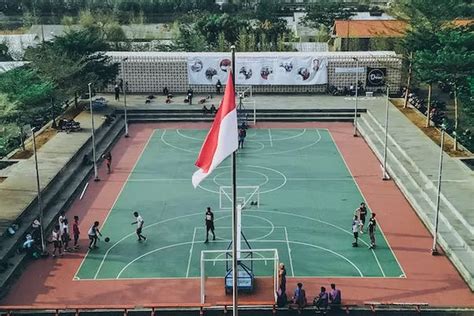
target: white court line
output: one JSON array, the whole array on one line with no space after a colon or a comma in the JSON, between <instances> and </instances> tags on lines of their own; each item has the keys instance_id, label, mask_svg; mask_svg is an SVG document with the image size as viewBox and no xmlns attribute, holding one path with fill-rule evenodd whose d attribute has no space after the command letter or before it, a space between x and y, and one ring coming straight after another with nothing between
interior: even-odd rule
<instances>
[{"instance_id":1,"label":"white court line","mask_svg":"<svg viewBox=\"0 0 474 316\"><path fill-rule=\"evenodd\" d=\"M344 157L333 137L331 133L329 133L333 143L346 167L347 170L353 179L354 182L359 192L362 196L367 206L369 206L369 209L372 210L369 205L366 198L363 193L353 175ZM401 264L400 263L384 234L380 225L379 224L379 228L380 232L386 243L397 263L402 272L402 274L406 275ZM380 264L376 254L375 251L372 250L373 255L376 260L383 275L385 275L385 274Z\"/></svg>"},{"instance_id":2,"label":"white court line","mask_svg":"<svg viewBox=\"0 0 474 316\"><path fill-rule=\"evenodd\" d=\"M149 137L135 163L132 169L128 175L127 178L124 182L112 205L112 206L109 210L105 219L101 226L102 227L104 226L111 213L112 210L115 206L124 189L136 167L147 147L149 143L153 137L156 131L157 130L153 130L153 131ZM89 254L89 249L86 254L82 260L74 276L74 278L76 278L78 273ZM96 279L101 267L104 264L105 256L101 263L99 268L96 273L94 277L94 279Z\"/></svg>"},{"instance_id":3,"label":"white court line","mask_svg":"<svg viewBox=\"0 0 474 316\"><path fill-rule=\"evenodd\" d=\"M194 247L196 232L196 226L194 229L193 235L192 242L189 253L188 266L187 264L186 278L190 277L189 276L190 266L192 259L193 247Z\"/></svg>"},{"instance_id":4,"label":"white court line","mask_svg":"<svg viewBox=\"0 0 474 316\"><path fill-rule=\"evenodd\" d=\"M288 252L290 263L291 272L293 277L295 276L294 272L293 263L291 252L290 246L289 243L288 234L286 226L284 228L285 233L285 237L287 246Z\"/></svg>"},{"instance_id":5,"label":"white court line","mask_svg":"<svg viewBox=\"0 0 474 316\"><path fill-rule=\"evenodd\" d=\"M142 179L130 179L129 182L149 182L170 181L190 181L191 178L144 178ZM348 177L346 178L287 178L288 181L353 181L353 179ZM248 181L261 180L261 178L253 178L249 177L243 178L239 177L238 180ZM270 180L279 180L277 179L273 179L267 178ZM251 172L253 171L249 171L247 172ZM252 172L255 173L257 172Z\"/></svg>"},{"instance_id":6,"label":"white court line","mask_svg":"<svg viewBox=\"0 0 474 316\"><path fill-rule=\"evenodd\" d=\"M297 244L314 248L329 252L340 258L341 258L347 262L355 268L361 277L365 277L364 276L360 269L351 260L335 251L329 249L324 247L302 242L294 241L289 241L289 243ZM284 240L257 240L253 242L270 242L285 243L288 241Z\"/></svg>"},{"instance_id":7,"label":"white court line","mask_svg":"<svg viewBox=\"0 0 474 316\"><path fill-rule=\"evenodd\" d=\"M273 143L272 138L271 129L268 129L269 137L270 147L273 147Z\"/></svg>"},{"instance_id":8,"label":"white court line","mask_svg":"<svg viewBox=\"0 0 474 316\"><path fill-rule=\"evenodd\" d=\"M185 218L195 216L202 215L202 211L197 213L189 214L175 217L156 222L143 227L143 231L151 227L171 221ZM116 242L110 247L109 247L104 255L96 273L96 275L98 274L106 258L112 249L123 241L132 236L136 234L133 232L126 235ZM215 210L214 213L217 213L230 212L228 211ZM83 262L86 261L84 257Z\"/></svg>"},{"instance_id":9,"label":"white court line","mask_svg":"<svg viewBox=\"0 0 474 316\"><path fill-rule=\"evenodd\" d=\"M383 277L386 277L385 273L379 261L377 256L375 254L374 249L372 249L370 250L374 253L373 254L378 266L379 266L380 269Z\"/></svg>"},{"instance_id":10,"label":"white court line","mask_svg":"<svg viewBox=\"0 0 474 316\"><path fill-rule=\"evenodd\" d=\"M159 251L181 246L191 244L193 243L189 241L185 242L173 244L154 249L143 254L137 257L126 264L120 271L115 279L119 279L123 272L129 268L132 264L141 259L151 254L155 253ZM342 259L350 264L358 272L360 277L364 277L364 276L360 269L349 259L343 255L337 252L324 247L302 242L293 241L289 241L290 243L297 244L314 248L328 252ZM260 242L265 243L263 242L274 243L286 243L286 240L252 240L252 242ZM200 243L205 242L202 240L193 242L196 243ZM212 241L215 242L227 242L225 241Z\"/></svg>"}]
</instances>

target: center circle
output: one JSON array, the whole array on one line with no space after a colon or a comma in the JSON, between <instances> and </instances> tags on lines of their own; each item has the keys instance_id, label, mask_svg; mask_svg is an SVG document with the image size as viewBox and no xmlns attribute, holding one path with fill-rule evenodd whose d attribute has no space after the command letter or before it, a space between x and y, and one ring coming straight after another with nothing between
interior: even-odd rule
<instances>
[{"instance_id":1,"label":"center circle","mask_svg":"<svg viewBox=\"0 0 474 316\"><path fill-rule=\"evenodd\" d=\"M237 177L237 181L240 182L242 186L243 185L248 186L257 186L261 187L265 185L269 182L269 180L268 176L261 172L250 170L243 170L238 172L240 173L238 174L244 174L246 173L255 174L259 176L261 182L256 182L258 181L257 179L258 178L244 177L244 175L240 181L239 180L239 176ZM218 186L225 186L229 184L230 182L223 183L218 180L219 178L225 176L226 179L230 179L230 172L226 171L215 175L213 179L213 182ZM242 184L241 182L243 180L250 180L251 183L247 183ZM252 181L255 180L257 180L257 181Z\"/></svg>"},{"instance_id":2,"label":"center circle","mask_svg":"<svg viewBox=\"0 0 474 316\"><path fill-rule=\"evenodd\" d=\"M270 193L281 188L286 184L287 180L286 176L281 172L275 169L268 167L253 165L244 165L239 167L238 174L251 173L253 178L248 178L256 181L252 183L237 183L237 186L260 186L260 194ZM230 179L230 166L221 166L216 168L216 174L211 181L205 179L198 187L208 192L218 194L219 196L219 186L230 186L230 180L223 184L223 178L225 175L227 179ZM245 176L243 176L241 180L245 180ZM254 177L258 174L258 178Z\"/></svg>"}]
</instances>

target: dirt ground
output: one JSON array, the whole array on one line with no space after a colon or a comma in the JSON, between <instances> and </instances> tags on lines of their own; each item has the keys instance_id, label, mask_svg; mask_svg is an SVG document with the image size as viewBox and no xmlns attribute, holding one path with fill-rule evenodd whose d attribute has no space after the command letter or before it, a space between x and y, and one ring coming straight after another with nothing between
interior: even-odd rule
<instances>
[{"instance_id":1,"label":"dirt ground","mask_svg":"<svg viewBox=\"0 0 474 316\"><path fill-rule=\"evenodd\" d=\"M437 144L440 145L441 131L437 128L432 126L430 127L426 127L426 117L417 110L413 108L403 108L404 103L404 99L391 99L392 104L393 104L411 121L421 130ZM458 146L458 150L456 151L453 150L454 146L454 142L452 138L448 136L449 137L445 137L444 147L444 151L453 157L469 157L473 155L470 152L463 150Z\"/></svg>"},{"instance_id":2,"label":"dirt ground","mask_svg":"<svg viewBox=\"0 0 474 316\"><path fill-rule=\"evenodd\" d=\"M36 144L38 150L53 137L57 134L57 130L50 127L44 131L40 134L36 136ZM26 145L26 150L22 151L22 150L18 151L15 155L10 158L13 159L29 159L33 154L32 142ZM84 106L80 104L77 108L73 106L69 107L61 117L67 119L71 119L75 118L78 114L82 112Z\"/></svg>"}]
</instances>

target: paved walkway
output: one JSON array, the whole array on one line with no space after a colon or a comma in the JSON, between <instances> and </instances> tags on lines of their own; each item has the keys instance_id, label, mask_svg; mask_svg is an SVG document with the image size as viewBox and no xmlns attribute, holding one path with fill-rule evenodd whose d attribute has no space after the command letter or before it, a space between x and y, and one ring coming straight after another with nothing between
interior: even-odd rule
<instances>
[{"instance_id":1,"label":"paved walkway","mask_svg":"<svg viewBox=\"0 0 474 316\"><path fill-rule=\"evenodd\" d=\"M341 108L350 108L354 107L355 99L352 97L337 97L326 95L289 95L284 94L280 95L254 95L252 99L255 103L257 109L308 109ZM193 99L193 104L191 105L183 102L185 95L174 96L172 104L165 104L165 96L159 95L148 104L145 104L146 95L127 95L127 107L141 109L202 109L203 104L198 104L199 99L206 98L206 95L202 95L196 95ZM380 97L361 97L358 104L363 108L369 105L373 105L380 104L384 98ZM109 94L102 95L109 100L109 105L119 108L123 108L123 97L118 101L113 100L113 95ZM212 103L218 108L222 95L215 96L211 99L207 99L205 104L208 109ZM247 101L244 106L251 108L253 101Z\"/></svg>"},{"instance_id":2,"label":"paved walkway","mask_svg":"<svg viewBox=\"0 0 474 316\"><path fill-rule=\"evenodd\" d=\"M389 134L387 163L390 174L412 205L427 227L433 232L436 213L436 201L437 193L440 147L414 125L394 106L390 104L389 113ZM439 232L439 242L445 250L447 254L473 289L474 259L474 199L474 171L470 170L459 158L454 158L444 153L441 193ZM383 101L378 104L367 104L367 113L362 115L360 122L360 131L374 152L382 160L385 118L385 105Z\"/></svg>"},{"instance_id":3,"label":"paved walkway","mask_svg":"<svg viewBox=\"0 0 474 316\"><path fill-rule=\"evenodd\" d=\"M0 170L0 175L8 176L0 185L0 235L4 233L7 227L11 225L22 213L26 208L37 196L36 175L34 157L20 160L15 164L5 169ZM81 123L82 130L80 132L64 133L58 133L39 149L37 154L38 158L40 181L40 186L43 190L51 181L67 164L74 155L87 141L91 136L91 120L89 112L82 112L74 119ZM96 129L102 125L103 121L103 114L95 114L95 125Z\"/></svg>"}]
</instances>

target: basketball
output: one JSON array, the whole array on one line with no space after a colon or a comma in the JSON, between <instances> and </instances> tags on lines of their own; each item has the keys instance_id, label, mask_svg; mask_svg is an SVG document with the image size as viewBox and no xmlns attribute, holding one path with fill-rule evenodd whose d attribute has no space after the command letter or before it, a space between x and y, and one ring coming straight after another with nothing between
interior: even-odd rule
<instances>
[{"instance_id":1,"label":"basketball","mask_svg":"<svg viewBox=\"0 0 474 316\"><path fill-rule=\"evenodd\" d=\"M107 236L104 240L105 242L109 242L110 240L109 236L108 238Z\"/></svg>"}]
</instances>

